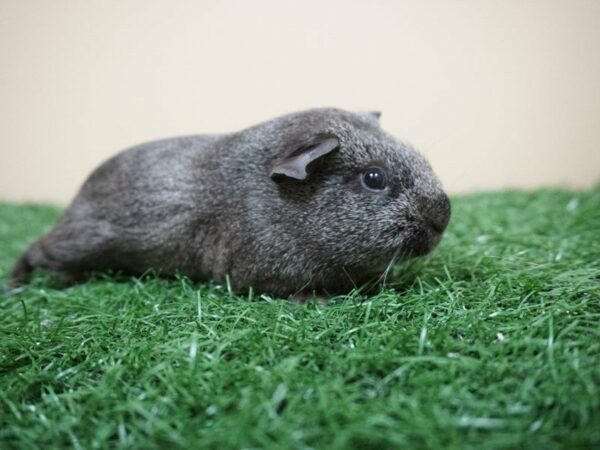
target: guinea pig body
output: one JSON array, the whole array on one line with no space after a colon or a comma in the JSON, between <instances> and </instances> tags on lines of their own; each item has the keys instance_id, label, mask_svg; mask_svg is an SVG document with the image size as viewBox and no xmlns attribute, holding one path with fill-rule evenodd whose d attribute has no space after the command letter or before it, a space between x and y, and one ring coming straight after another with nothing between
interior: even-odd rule
<instances>
[{"instance_id":1,"label":"guinea pig body","mask_svg":"<svg viewBox=\"0 0 600 450\"><path fill-rule=\"evenodd\" d=\"M428 163L416 151L380 130L376 114L355 114L328 107L283 116L236 133L224 135L179 137L143 144L116 155L93 172L55 227L28 248L9 276L9 286L24 282L35 267L44 268L67 280L82 280L88 272L114 270L138 275L152 269L163 275L183 274L194 280L224 280L228 274L235 289L252 288L275 295L288 295L304 290L346 292L373 276L392 260L425 254L436 246L450 218L450 204Z\"/></svg>"}]
</instances>

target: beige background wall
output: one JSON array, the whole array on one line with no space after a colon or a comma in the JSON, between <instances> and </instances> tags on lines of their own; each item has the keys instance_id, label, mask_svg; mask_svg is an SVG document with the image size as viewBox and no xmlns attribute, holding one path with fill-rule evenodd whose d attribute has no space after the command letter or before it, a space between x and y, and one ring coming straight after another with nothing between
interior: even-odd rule
<instances>
[{"instance_id":1,"label":"beige background wall","mask_svg":"<svg viewBox=\"0 0 600 450\"><path fill-rule=\"evenodd\" d=\"M246 1L0 0L0 199L68 201L93 167L118 150L140 142L170 135L236 130L280 114L315 106L337 106L353 110L380 109L384 128L416 145L431 161L450 192L553 185L589 186L600 179L600 0L495 1L380 1L372 0L302 1L260 0Z\"/></svg>"}]
</instances>

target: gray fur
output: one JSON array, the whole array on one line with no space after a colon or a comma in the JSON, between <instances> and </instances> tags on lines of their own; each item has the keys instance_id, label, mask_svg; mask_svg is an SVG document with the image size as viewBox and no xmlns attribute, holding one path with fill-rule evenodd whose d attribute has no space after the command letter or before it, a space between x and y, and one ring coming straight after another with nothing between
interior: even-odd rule
<instances>
[{"instance_id":1,"label":"gray fur","mask_svg":"<svg viewBox=\"0 0 600 450\"><path fill-rule=\"evenodd\" d=\"M249 288L277 295L289 295L303 289L342 293L378 274L395 255L405 258L425 254L437 244L450 217L450 204L427 161L411 148L385 133L379 126L377 113L353 113L328 108L310 110L280 117L239 132L217 136L196 136L173 138L143 144L116 155L94 171L55 227L31 246L18 262L8 280L13 286L26 281L28 274L36 267L45 268L66 279L81 280L90 271L118 270L138 275L152 268L164 275L183 274L194 280L224 280L228 274L235 289ZM337 139L339 147L311 161L305 181L290 178L270 179L274 166L324 137ZM386 166L391 182L385 191L371 192L361 184L360 171L371 166Z\"/></svg>"}]
</instances>

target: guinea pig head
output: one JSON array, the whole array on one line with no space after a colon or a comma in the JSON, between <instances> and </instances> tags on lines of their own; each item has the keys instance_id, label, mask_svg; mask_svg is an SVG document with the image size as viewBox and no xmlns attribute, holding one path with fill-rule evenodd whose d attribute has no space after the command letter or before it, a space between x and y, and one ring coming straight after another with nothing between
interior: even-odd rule
<instances>
[{"instance_id":1,"label":"guinea pig head","mask_svg":"<svg viewBox=\"0 0 600 450\"><path fill-rule=\"evenodd\" d=\"M312 130L303 130L301 142L291 138L291 148L274 162L270 170L271 181L277 185L278 215L292 219L289 234L292 238L289 245L302 246L312 255L328 264L347 267L378 267L394 257L401 259L428 254L438 243L449 222L451 209L449 200L427 161L411 147L393 138L379 127L379 113L354 114L341 112L329 113L316 120L309 121Z\"/></svg>"}]
</instances>

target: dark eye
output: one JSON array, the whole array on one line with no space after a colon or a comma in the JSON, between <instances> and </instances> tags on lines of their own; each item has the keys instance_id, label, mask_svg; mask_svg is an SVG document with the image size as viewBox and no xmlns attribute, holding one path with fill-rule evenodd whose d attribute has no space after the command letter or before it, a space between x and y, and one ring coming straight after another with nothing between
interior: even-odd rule
<instances>
[{"instance_id":1,"label":"dark eye","mask_svg":"<svg viewBox=\"0 0 600 450\"><path fill-rule=\"evenodd\" d=\"M369 189L374 190L381 190L385 189L386 185L386 174L384 170L380 168L376 167L365 169L362 174L362 179L363 185Z\"/></svg>"}]
</instances>

